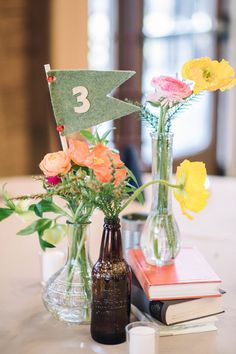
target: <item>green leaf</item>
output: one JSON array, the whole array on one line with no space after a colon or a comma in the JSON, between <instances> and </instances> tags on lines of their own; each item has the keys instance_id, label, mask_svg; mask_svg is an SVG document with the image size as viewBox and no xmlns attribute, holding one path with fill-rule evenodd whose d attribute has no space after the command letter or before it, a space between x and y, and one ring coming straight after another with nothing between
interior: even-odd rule
<instances>
[{"instance_id":1,"label":"green leaf","mask_svg":"<svg viewBox=\"0 0 236 354\"><path fill-rule=\"evenodd\" d=\"M101 138L101 140L105 142L107 137L108 137L108 136L115 128L115 127L111 129L110 129L105 132Z\"/></svg>"},{"instance_id":2,"label":"green leaf","mask_svg":"<svg viewBox=\"0 0 236 354\"><path fill-rule=\"evenodd\" d=\"M139 186L138 182L135 176L131 170L127 168L127 173L130 178L135 182L137 186Z\"/></svg>"},{"instance_id":3,"label":"green leaf","mask_svg":"<svg viewBox=\"0 0 236 354\"><path fill-rule=\"evenodd\" d=\"M139 193L136 197L136 198L139 202L140 204L144 204L144 195L142 191L141 193Z\"/></svg>"},{"instance_id":4,"label":"green leaf","mask_svg":"<svg viewBox=\"0 0 236 354\"><path fill-rule=\"evenodd\" d=\"M35 209L34 210L36 214L37 215L41 217L44 212L52 212L63 215L65 214L64 211L53 202L52 201L47 199L43 199L43 200L39 202L39 203L35 205Z\"/></svg>"},{"instance_id":5,"label":"green leaf","mask_svg":"<svg viewBox=\"0 0 236 354\"><path fill-rule=\"evenodd\" d=\"M138 184L137 180L133 173L128 168L127 171L128 169L128 174L135 183L136 183L137 187L134 186L129 183L126 185L130 188L130 192L129 190L128 193L132 193L131 194L135 192L136 189L137 191ZM136 198L140 204L144 204L144 195L142 191L141 193L139 193L136 197Z\"/></svg>"},{"instance_id":6,"label":"green leaf","mask_svg":"<svg viewBox=\"0 0 236 354\"><path fill-rule=\"evenodd\" d=\"M54 248L55 246L46 241L42 239L44 231L50 228L53 222L52 220L46 219L40 219L43 220L47 220L46 222L42 223L38 229L38 234L39 242L40 246L43 251L47 248Z\"/></svg>"},{"instance_id":7,"label":"green leaf","mask_svg":"<svg viewBox=\"0 0 236 354\"><path fill-rule=\"evenodd\" d=\"M29 210L34 212L38 217L42 217L43 215L42 208L40 204L38 203L39 204L34 204L30 205Z\"/></svg>"},{"instance_id":8,"label":"green leaf","mask_svg":"<svg viewBox=\"0 0 236 354\"><path fill-rule=\"evenodd\" d=\"M95 135L96 142L101 142L101 139L99 135L97 129Z\"/></svg>"},{"instance_id":9,"label":"green leaf","mask_svg":"<svg viewBox=\"0 0 236 354\"><path fill-rule=\"evenodd\" d=\"M162 104L160 102L156 102L150 101L148 100L147 102L153 106L156 107L158 107Z\"/></svg>"},{"instance_id":10,"label":"green leaf","mask_svg":"<svg viewBox=\"0 0 236 354\"><path fill-rule=\"evenodd\" d=\"M128 193L126 194L132 195L137 189L137 187L131 185L127 185L129 186L125 188L125 191ZM141 192L140 193L136 195L136 198L140 204L144 204L144 196L143 191Z\"/></svg>"},{"instance_id":11,"label":"green leaf","mask_svg":"<svg viewBox=\"0 0 236 354\"><path fill-rule=\"evenodd\" d=\"M4 220L5 219L10 216L10 215L14 213L14 210L7 208L0 208L0 221Z\"/></svg>"},{"instance_id":12,"label":"green leaf","mask_svg":"<svg viewBox=\"0 0 236 354\"><path fill-rule=\"evenodd\" d=\"M42 239L42 236L38 235L39 241L40 246L43 251L45 251L46 248L55 248L55 246L47 242Z\"/></svg>"},{"instance_id":13,"label":"green leaf","mask_svg":"<svg viewBox=\"0 0 236 354\"><path fill-rule=\"evenodd\" d=\"M80 130L80 134L85 138L86 138L86 140L92 143L96 142L95 141L95 137L94 136L90 131L86 130Z\"/></svg>"},{"instance_id":14,"label":"green leaf","mask_svg":"<svg viewBox=\"0 0 236 354\"><path fill-rule=\"evenodd\" d=\"M43 215L43 209L41 204L39 203L35 205L34 210L34 211L37 216L42 217Z\"/></svg>"},{"instance_id":15,"label":"green leaf","mask_svg":"<svg viewBox=\"0 0 236 354\"><path fill-rule=\"evenodd\" d=\"M42 235L44 230L50 227L52 223L52 220L48 219L39 219L17 233L17 235L29 235L37 231L40 235Z\"/></svg>"},{"instance_id":16,"label":"green leaf","mask_svg":"<svg viewBox=\"0 0 236 354\"><path fill-rule=\"evenodd\" d=\"M39 225L37 229L39 235L42 236L44 231L49 228L50 228L53 222L53 220L47 219L41 219L37 221L39 221L39 224ZM43 222L40 222L41 221L43 220Z\"/></svg>"},{"instance_id":17,"label":"green leaf","mask_svg":"<svg viewBox=\"0 0 236 354\"><path fill-rule=\"evenodd\" d=\"M15 205L13 201L12 201L10 196L6 190L5 189L6 184L4 184L2 190L2 196L5 203L9 208L13 210L15 209Z\"/></svg>"}]
</instances>

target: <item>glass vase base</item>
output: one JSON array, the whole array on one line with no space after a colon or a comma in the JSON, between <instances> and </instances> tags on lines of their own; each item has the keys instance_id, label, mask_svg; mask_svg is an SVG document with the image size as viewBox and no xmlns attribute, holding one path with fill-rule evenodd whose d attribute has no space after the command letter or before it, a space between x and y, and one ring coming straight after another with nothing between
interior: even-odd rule
<instances>
[{"instance_id":1,"label":"glass vase base","mask_svg":"<svg viewBox=\"0 0 236 354\"><path fill-rule=\"evenodd\" d=\"M52 276L48 281L42 295L43 302L46 308L52 315L56 319L71 324L89 324L91 319L91 281L90 277L86 278L87 277L82 278L79 267L75 267L73 275L73 282L68 282L68 267L66 266Z\"/></svg>"},{"instance_id":2,"label":"glass vase base","mask_svg":"<svg viewBox=\"0 0 236 354\"><path fill-rule=\"evenodd\" d=\"M141 238L141 246L146 262L153 265L159 266L172 265L179 252L180 248L180 235L178 226L173 215L171 214L160 214L153 211L149 214L149 216L144 227L144 229Z\"/></svg>"},{"instance_id":3,"label":"glass vase base","mask_svg":"<svg viewBox=\"0 0 236 354\"><path fill-rule=\"evenodd\" d=\"M54 303L48 302L48 300L43 298L43 303L46 308L52 315L55 319L66 323L70 325L86 325L90 324L90 309L84 309L84 311L80 309L76 310L77 309L70 310L72 309L65 309L62 307Z\"/></svg>"},{"instance_id":4,"label":"glass vase base","mask_svg":"<svg viewBox=\"0 0 236 354\"><path fill-rule=\"evenodd\" d=\"M150 250L147 250L143 249L143 253L145 258L145 260L148 264L156 266L163 266L172 265L174 263L175 259L176 258L164 258L160 257L160 258L155 257L155 255L151 254L150 255Z\"/></svg>"}]
</instances>

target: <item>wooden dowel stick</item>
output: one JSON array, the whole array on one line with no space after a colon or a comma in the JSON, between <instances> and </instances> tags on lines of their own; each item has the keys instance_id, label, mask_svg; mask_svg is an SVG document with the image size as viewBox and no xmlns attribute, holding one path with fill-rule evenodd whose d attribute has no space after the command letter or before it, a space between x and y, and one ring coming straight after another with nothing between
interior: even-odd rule
<instances>
[{"instance_id":1,"label":"wooden dowel stick","mask_svg":"<svg viewBox=\"0 0 236 354\"><path fill-rule=\"evenodd\" d=\"M61 144L63 151L65 151L69 148L68 147L66 136L62 136L60 132L59 131L59 135L61 143ZM51 70L50 65L51 64L46 64L44 65L46 76L47 76L48 71L50 71Z\"/></svg>"}]
</instances>

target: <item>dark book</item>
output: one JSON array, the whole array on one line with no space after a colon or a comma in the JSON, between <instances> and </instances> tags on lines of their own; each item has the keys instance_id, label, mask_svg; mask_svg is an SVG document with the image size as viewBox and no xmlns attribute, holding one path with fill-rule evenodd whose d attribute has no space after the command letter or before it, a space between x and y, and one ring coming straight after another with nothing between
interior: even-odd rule
<instances>
[{"instance_id":1,"label":"dark book","mask_svg":"<svg viewBox=\"0 0 236 354\"><path fill-rule=\"evenodd\" d=\"M184 299L174 300L166 300L160 301L156 300L150 301L143 290L135 277L133 277L133 280L131 296L131 303L135 306L141 311L151 316L160 322L166 325L170 325L174 324L193 320L215 315L224 312L223 308L222 297L204 298L192 299L188 300Z\"/></svg>"}]
</instances>

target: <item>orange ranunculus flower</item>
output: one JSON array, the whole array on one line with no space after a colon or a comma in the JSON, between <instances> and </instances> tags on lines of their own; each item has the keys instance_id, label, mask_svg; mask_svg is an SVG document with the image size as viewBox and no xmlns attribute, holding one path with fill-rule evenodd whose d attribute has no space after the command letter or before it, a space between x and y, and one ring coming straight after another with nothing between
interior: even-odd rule
<instances>
[{"instance_id":1,"label":"orange ranunculus flower","mask_svg":"<svg viewBox=\"0 0 236 354\"><path fill-rule=\"evenodd\" d=\"M71 166L70 158L68 154L66 152L62 151L58 151L58 152L46 154L43 159L40 163L39 166L42 171L43 171L44 175L48 177L66 173L70 170Z\"/></svg>"},{"instance_id":2,"label":"orange ranunculus flower","mask_svg":"<svg viewBox=\"0 0 236 354\"><path fill-rule=\"evenodd\" d=\"M116 170L116 177L115 184L118 185L119 185L121 181L125 179L127 174L127 168L125 167L121 167L117 169Z\"/></svg>"},{"instance_id":3,"label":"orange ranunculus flower","mask_svg":"<svg viewBox=\"0 0 236 354\"><path fill-rule=\"evenodd\" d=\"M120 185L121 181L125 179L127 170L124 165L120 158L119 154L113 152L108 148L102 144L97 144L92 150L87 160L87 166L92 169L98 181L104 183L108 183L113 179L112 173L114 167L115 170L115 185Z\"/></svg>"},{"instance_id":4,"label":"orange ranunculus flower","mask_svg":"<svg viewBox=\"0 0 236 354\"><path fill-rule=\"evenodd\" d=\"M74 140L70 139L69 142L69 148L68 153L72 161L76 164L82 166L86 166L86 159L88 158L89 154L89 146L86 142L78 140Z\"/></svg>"}]
</instances>

